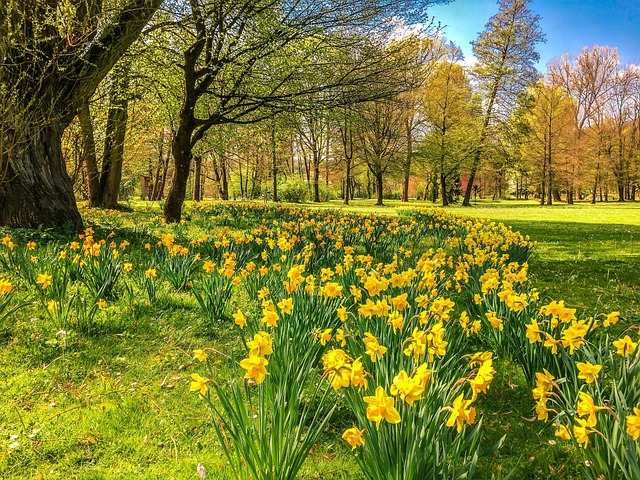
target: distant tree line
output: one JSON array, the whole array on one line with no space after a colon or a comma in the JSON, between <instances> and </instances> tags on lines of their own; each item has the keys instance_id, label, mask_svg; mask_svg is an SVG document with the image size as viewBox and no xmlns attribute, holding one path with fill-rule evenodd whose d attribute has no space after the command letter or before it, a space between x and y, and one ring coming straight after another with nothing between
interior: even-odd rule
<instances>
[{"instance_id":1,"label":"distant tree line","mask_svg":"<svg viewBox=\"0 0 640 480\"><path fill-rule=\"evenodd\" d=\"M180 221L184 199L260 199L319 202L340 197L345 204L355 197L408 199L415 197L447 205L459 201L468 206L476 196L535 198L542 204L583 199L592 201L635 200L638 194L640 151L640 68L621 66L615 49L597 46L552 61L545 75L538 74L536 45L545 40L528 0L503 0L473 45L475 65L466 67L459 47L447 42L426 8L440 1L407 1L166 0L80 1L8 0L0 6L0 108L0 224L18 226L83 226L75 198L85 199L92 207L115 208L125 197L140 196L150 200L163 200L165 220Z\"/></svg>"}]
</instances>

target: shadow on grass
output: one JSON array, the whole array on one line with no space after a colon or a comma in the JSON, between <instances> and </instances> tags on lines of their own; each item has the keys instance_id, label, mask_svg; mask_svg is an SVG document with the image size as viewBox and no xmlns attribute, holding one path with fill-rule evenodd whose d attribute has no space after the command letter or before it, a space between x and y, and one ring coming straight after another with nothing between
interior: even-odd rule
<instances>
[{"instance_id":1,"label":"shadow on grass","mask_svg":"<svg viewBox=\"0 0 640 480\"><path fill-rule=\"evenodd\" d=\"M592 223L528 220L504 222L520 232L529 236L538 243L530 262L530 272L535 283L541 289L543 296L553 299L564 299L573 307L593 312L610 310L622 310L631 314L640 309L640 277L637 273L640 265L640 226L632 225L598 223L596 218Z\"/></svg>"}]
</instances>

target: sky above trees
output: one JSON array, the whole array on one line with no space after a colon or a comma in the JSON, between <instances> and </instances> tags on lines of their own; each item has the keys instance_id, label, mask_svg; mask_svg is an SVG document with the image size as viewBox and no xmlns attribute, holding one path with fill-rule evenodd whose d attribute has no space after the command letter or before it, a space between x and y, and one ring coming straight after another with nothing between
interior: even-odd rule
<instances>
[{"instance_id":1,"label":"sky above trees","mask_svg":"<svg viewBox=\"0 0 640 480\"><path fill-rule=\"evenodd\" d=\"M640 3L636 0L533 0L529 7L541 16L541 27L547 38L547 43L537 46L541 58L537 68L543 72L548 61L567 52L578 55L582 47L596 44L617 47L623 64L635 63L640 65L640 43L638 39L637 27L640 23ZM446 38L453 41L462 49L466 59L465 63L473 63L471 41L476 39L488 20L497 10L497 2L493 0L454 0L451 4L433 6L429 11L445 27L444 34Z\"/></svg>"}]
</instances>

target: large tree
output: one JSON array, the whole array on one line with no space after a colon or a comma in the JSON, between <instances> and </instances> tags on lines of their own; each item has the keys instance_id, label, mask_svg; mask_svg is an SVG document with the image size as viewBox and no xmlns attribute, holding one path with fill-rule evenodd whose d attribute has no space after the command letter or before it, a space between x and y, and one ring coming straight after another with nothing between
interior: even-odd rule
<instances>
[{"instance_id":1,"label":"large tree","mask_svg":"<svg viewBox=\"0 0 640 480\"><path fill-rule=\"evenodd\" d=\"M507 118L508 110L514 105L517 93L535 82L538 75L535 66L540 56L535 50L536 44L546 40L539 26L540 17L528 8L529 0L500 0L498 14L491 17L484 30L473 44L473 52L478 61L473 72L484 95L484 105L483 120L474 154L463 202L463 206L470 206L470 200L476 174L480 165L491 129L497 120Z\"/></svg>"},{"instance_id":2,"label":"large tree","mask_svg":"<svg viewBox=\"0 0 640 480\"><path fill-rule=\"evenodd\" d=\"M528 127L527 141L525 145L527 157L532 161L534 170L538 175L540 187L540 204L545 206L545 202L550 206L553 202L553 193L557 188L558 180L562 158L566 156L568 148L569 133L573 126L572 118L574 109L574 102L559 85L554 82L554 77L547 76L535 84L529 91L531 103L523 118Z\"/></svg>"},{"instance_id":3,"label":"large tree","mask_svg":"<svg viewBox=\"0 0 640 480\"><path fill-rule=\"evenodd\" d=\"M390 171L396 170L400 163L401 154L405 151L406 145L404 118L404 111L399 101L386 99L367 103L358 107L359 121L357 132L360 147L368 168L374 178L376 191L376 205L383 205L384 176Z\"/></svg>"},{"instance_id":4,"label":"large tree","mask_svg":"<svg viewBox=\"0 0 640 480\"><path fill-rule=\"evenodd\" d=\"M172 151L175 165L171 188L164 209L165 219L170 222L180 221L194 147L211 127L227 123L250 123L269 118L278 112L307 107L318 100L317 92L324 92L321 98L325 106L338 105L341 86L361 82L380 64L371 62L363 49L356 64L342 70L326 60L330 55L336 62L340 57L331 53L371 43L372 31L384 23L384 19L398 14L415 21L424 15L425 6L438 1L380 0L370 1L336 0L188 0L188 22L180 23L187 29L178 31L177 40L184 43L183 57L180 66L184 72L183 97L178 128L173 141ZM369 96L368 89L364 87L360 90Z\"/></svg>"},{"instance_id":5,"label":"large tree","mask_svg":"<svg viewBox=\"0 0 640 480\"><path fill-rule=\"evenodd\" d=\"M478 125L477 118L477 101L474 96L469 79L463 68L458 62L462 57L461 51L453 45L449 45L444 60L438 63L425 88L423 99L424 116L428 127L422 148L439 181L443 207L447 206L454 197L451 193L459 189L459 174L461 165L468 157L474 142Z\"/></svg>"},{"instance_id":6,"label":"large tree","mask_svg":"<svg viewBox=\"0 0 640 480\"><path fill-rule=\"evenodd\" d=\"M573 167L572 178L580 176L589 156L586 147L589 134L596 147L590 160L593 177L592 203L595 203L596 195L602 176L603 131L605 111L604 107L609 101L616 78L620 72L620 65L617 50L596 45L592 48L584 47L577 57L566 54L552 64L550 68L550 73L575 101L574 118L575 125L572 151ZM571 180L568 187L567 196L568 203L573 203L573 194L574 186Z\"/></svg>"},{"instance_id":7,"label":"large tree","mask_svg":"<svg viewBox=\"0 0 640 480\"><path fill-rule=\"evenodd\" d=\"M78 230L83 225L76 205L72 185L66 170L61 148L62 133L74 118L79 108L89 100L98 85L137 37L159 7L162 0L127 0L114 7L114 3L100 0L86 0L75 2L64 0L3 0L0 5L0 102L3 112L0 122L0 158L2 177L0 181L0 224L25 227L71 225Z\"/></svg>"}]
</instances>

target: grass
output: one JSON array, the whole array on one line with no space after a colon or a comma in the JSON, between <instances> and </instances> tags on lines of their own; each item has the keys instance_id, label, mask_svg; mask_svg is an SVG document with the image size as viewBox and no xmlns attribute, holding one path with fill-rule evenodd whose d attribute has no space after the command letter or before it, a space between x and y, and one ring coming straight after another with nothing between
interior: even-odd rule
<instances>
[{"instance_id":1,"label":"grass","mask_svg":"<svg viewBox=\"0 0 640 480\"><path fill-rule=\"evenodd\" d=\"M49 329L34 307L24 309L0 328L0 474L5 479L42 478L61 479L194 478L197 464L205 464L209 478L229 477L205 405L187 391L193 360L190 352L205 345L230 345L239 341L226 331L207 333L201 328L196 304L190 296L163 290L154 306L114 304L100 314L98 321L99 335L81 336L68 332L66 336ZM472 208L450 207L452 212L500 221L530 236L539 243L529 268L536 285L547 295L566 300L568 305L589 311L621 310L625 316L636 321L640 302L640 278L637 274L640 257L640 204L619 204L540 207L529 202L480 202ZM486 418L487 446L507 433L507 442L496 456L483 459L480 478L490 478L492 473L513 471L515 479L580 478L578 462L567 448L554 443L552 428L528 421L533 414L530 393L519 372L504 360L489 395L479 404ZM328 433L306 463L303 478L358 478L358 471L350 452L333 431ZM146 235L134 224L153 219L160 212L156 206L134 204L137 213L105 218L107 230L114 229L120 238ZM398 214L404 206L395 200L380 208L369 201L358 201L344 210L383 214ZM319 208L342 208L336 201ZM20 443L18 448L8 448L13 441ZM410 206L431 206L417 201Z\"/></svg>"},{"instance_id":2,"label":"grass","mask_svg":"<svg viewBox=\"0 0 640 480\"><path fill-rule=\"evenodd\" d=\"M501 222L529 236L538 243L530 264L530 271L539 289L555 299L563 299L572 307L587 311L599 312L622 309L627 316L636 317L640 309L640 277L637 273L640 262L640 203L611 203L592 205L580 202L574 205L559 204L543 207L534 202L519 201L497 202L480 201L470 208L455 206L444 209L449 212ZM356 200L349 206L343 206L338 200L327 204L320 204L315 208L338 208L343 210L382 214L397 214L406 208L433 207L430 202L411 202L405 205L396 200L385 201L385 206L376 206L372 200Z\"/></svg>"}]
</instances>

